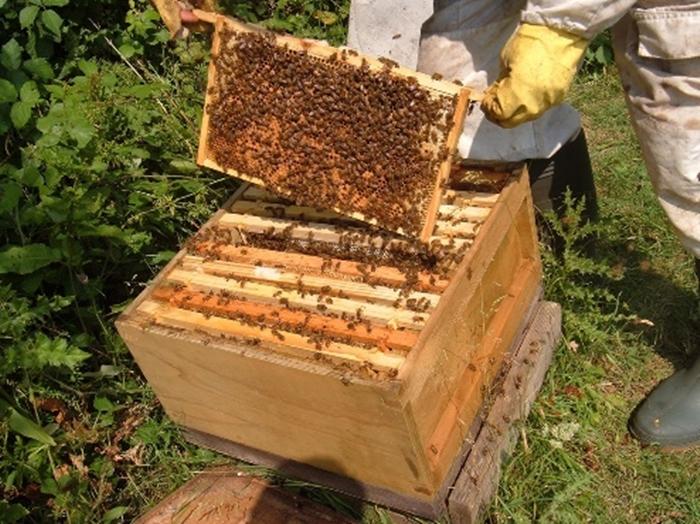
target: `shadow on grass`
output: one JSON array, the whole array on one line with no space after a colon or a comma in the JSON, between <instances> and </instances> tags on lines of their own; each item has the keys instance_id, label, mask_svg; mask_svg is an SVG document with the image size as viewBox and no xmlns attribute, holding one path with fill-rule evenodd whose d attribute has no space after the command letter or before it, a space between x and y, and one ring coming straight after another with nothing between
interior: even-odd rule
<instances>
[{"instance_id":1,"label":"shadow on grass","mask_svg":"<svg viewBox=\"0 0 700 524\"><path fill-rule=\"evenodd\" d=\"M700 327L698 319L694 318L698 299L696 293L690 288L680 286L655 269L647 257L639 250L601 239L597 242L596 253L604 253L603 257L608 260L612 257L619 262L612 268L620 277L609 281L608 290L621 298L632 315L636 315L637 319L630 322L624 328L626 332L640 333L644 340L661 356L671 362L676 369L686 366L700 351Z\"/></svg>"},{"instance_id":2,"label":"shadow on grass","mask_svg":"<svg viewBox=\"0 0 700 524\"><path fill-rule=\"evenodd\" d=\"M319 467L312 467L287 460L276 467L277 479L260 496L250 511L250 524L276 524L282 522L293 522L299 524L320 524L324 522L338 524L350 524L361 521L364 505L362 500L365 496L364 486L360 483L345 477L340 480L335 475L329 474L325 471L343 471L333 459L317 458L308 461ZM352 493L357 499L317 485L294 479L308 475L311 470L316 478L334 477L335 481L342 484L341 488L344 492Z\"/></svg>"}]
</instances>

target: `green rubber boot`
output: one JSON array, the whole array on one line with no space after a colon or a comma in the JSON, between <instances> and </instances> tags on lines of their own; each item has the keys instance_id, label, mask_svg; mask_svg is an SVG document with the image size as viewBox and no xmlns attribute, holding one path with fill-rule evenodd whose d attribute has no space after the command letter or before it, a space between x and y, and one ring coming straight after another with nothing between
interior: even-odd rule
<instances>
[{"instance_id":1,"label":"green rubber boot","mask_svg":"<svg viewBox=\"0 0 700 524\"><path fill-rule=\"evenodd\" d=\"M635 409L630 420L629 427L631 434L644 444L658 444L665 449L677 449L700 445L700 356L690 368L678 371L658 385L644 401ZM700 259L696 259L696 271L700 282Z\"/></svg>"},{"instance_id":2,"label":"green rubber boot","mask_svg":"<svg viewBox=\"0 0 700 524\"><path fill-rule=\"evenodd\" d=\"M678 371L658 385L646 399L637 407L630 421L630 430L633 436L644 444L658 444L665 448L684 448L700 444L700 358L698 358L692 367Z\"/></svg>"}]
</instances>

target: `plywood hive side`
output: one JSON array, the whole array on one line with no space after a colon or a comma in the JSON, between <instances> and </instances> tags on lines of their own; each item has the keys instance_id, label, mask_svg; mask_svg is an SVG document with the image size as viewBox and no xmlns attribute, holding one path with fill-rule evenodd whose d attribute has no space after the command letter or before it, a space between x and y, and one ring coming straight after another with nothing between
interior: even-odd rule
<instances>
[{"instance_id":1,"label":"plywood hive side","mask_svg":"<svg viewBox=\"0 0 700 524\"><path fill-rule=\"evenodd\" d=\"M344 166L345 157L351 154L363 159L365 151L344 152L341 131L336 142L321 144L304 142L304 147L298 144L291 150L300 151L305 147L321 152L323 158L336 158L323 170L324 175L312 183L321 193L314 195L313 205L324 204L328 208L356 219L417 237L426 242L432 237L444 186L450 171L451 161L467 111L469 92L466 88L400 67L389 67L386 61L284 35L273 35L275 45L290 52L304 53L321 64L337 61L340 67L377 74L389 74L393 77L411 79L417 88L429 93L428 99L451 99L452 109L445 121L434 121L426 135L432 137L418 148L431 158L431 169L421 190L417 184L421 177L397 171L403 181L397 187L406 187L406 195L421 195L420 210L416 216L407 199L403 204L410 207L391 213L392 219L382 215L400 204L382 201L398 191L361 190L357 185L359 174L350 177ZM221 104L216 95L220 81L216 58L224 54L222 31L234 31L238 34L259 33L259 29L219 15L210 19L216 25L208 77L208 85L198 155L198 163L260 185L300 203L312 203L306 191L299 189L300 182L290 182L289 173L296 161L287 153L286 166L269 167L275 178L265 178L246 169L235 169L217 160L211 142L222 143L224 136L213 127L212 113ZM257 139L237 149L246 160L243 164L262 162L269 164L284 150L287 139L280 139L278 127L281 123L276 120L267 126L270 137ZM392 168L372 163L373 167L362 175L367 184L385 179L380 173L389 173ZM307 136L315 119L313 115L290 128L304 127ZM397 136L396 132L386 128L393 115L384 120L382 136ZM406 119L407 114L396 111L396 122ZM324 97L318 97L319 114L323 112ZM324 192L317 187L324 184L335 190ZM244 134L259 132L247 127ZM358 164L356 158L347 166ZM349 136L358 136L355 129ZM392 147L385 147L385 151L392 151ZM386 165L394 166L393 160Z\"/></svg>"}]
</instances>

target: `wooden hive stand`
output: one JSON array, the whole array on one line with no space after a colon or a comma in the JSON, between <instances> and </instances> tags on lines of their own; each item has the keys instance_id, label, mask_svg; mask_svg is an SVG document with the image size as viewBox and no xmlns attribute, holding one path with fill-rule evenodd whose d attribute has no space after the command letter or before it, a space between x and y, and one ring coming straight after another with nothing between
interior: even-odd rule
<instances>
[{"instance_id":1,"label":"wooden hive stand","mask_svg":"<svg viewBox=\"0 0 700 524\"><path fill-rule=\"evenodd\" d=\"M448 489L453 485L484 416L491 388L516 348L540 301L541 271L527 172L519 168L497 173L473 169L468 180L456 176L440 202L437 226L427 255L417 244L332 212L294 205L253 186L243 185L119 318L116 326L170 417L184 428L190 440L255 463L291 467L295 474L372 501L431 518L444 513ZM484 188L473 182L474 174L498 182Z\"/></svg>"}]
</instances>

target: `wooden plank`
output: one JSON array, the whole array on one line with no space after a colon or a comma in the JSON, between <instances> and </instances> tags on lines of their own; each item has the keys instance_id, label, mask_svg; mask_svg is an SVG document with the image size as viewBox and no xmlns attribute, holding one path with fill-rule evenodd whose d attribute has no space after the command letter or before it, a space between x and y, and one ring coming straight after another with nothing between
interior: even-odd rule
<instances>
[{"instance_id":1,"label":"wooden plank","mask_svg":"<svg viewBox=\"0 0 700 524\"><path fill-rule=\"evenodd\" d=\"M319 256L277 251L246 246L235 246L231 245L219 246L209 242L203 242L191 247L191 251L204 254L214 251L220 259L236 262L282 268L309 273L321 274L335 278L345 278L355 281L362 279L367 275L372 282L381 283L391 286L403 286L406 282L406 274L398 268L392 266L378 265L374 269L366 264L342 259L329 257L325 259ZM419 272L416 276L416 288L423 291L438 293L447 288L449 280L427 272Z\"/></svg>"},{"instance_id":2,"label":"wooden plank","mask_svg":"<svg viewBox=\"0 0 700 524\"><path fill-rule=\"evenodd\" d=\"M327 487L345 494L429 519L439 520L446 510L444 501L448 502L447 509L454 524L478 523L483 510L494 496L493 487L498 485L499 467L511 445L513 433L527 416L528 410L539 389L560 335L561 315L558 303L541 302L533 308L532 319L510 353L512 357L498 385L499 394L483 414L484 422L480 422L465 442L466 461L457 459L457 479L453 486L451 482L431 501L361 482L254 448L191 429L184 428L185 438L191 442L250 463L273 468L283 474ZM401 515L391 514L392 521Z\"/></svg>"},{"instance_id":3,"label":"wooden plank","mask_svg":"<svg viewBox=\"0 0 700 524\"><path fill-rule=\"evenodd\" d=\"M449 160L444 161L441 165L433 190L433 196L428 208L426 222L419 238L424 241L431 241L434 234L438 211L442 198L443 188L450 175L451 168L452 164L451 159L455 154L459 137L462 133L463 125L469 106L468 92L459 94L460 99L456 108L454 118L455 125L451 128L446 141L446 145L448 150Z\"/></svg>"},{"instance_id":4,"label":"wooden plank","mask_svg":"<svg viewBox=\"0 0 700 524\"><path fill-rule=\"evenodd\" d=\"M469 104L469 89L400 67L390 68L392 75L415 79L419 85L433 92L435 97L448 96L455 100L454 112L449 122L435 122L433 132L442 135L447 132L443 142L447 155L441 160L435 176L431 193L427 201L418 237L423 242L430 242L443 192L444 185L450 174L452 160ZM210 120L209 116L214 100L214 88L216 84L216 61L214 58L210 63L203 121L197 162L201 165L242 178L253 183L265 186L267 182L254 173L244 173L219 165L210 154L208 143L210 128ZM289 36L273 33L276 45L295 51L300 51L324 61L338 56L339 50L332 47ZM221 52L221 33L225 28L241 33L262 30L222 16L210 17L215 29L215 34L212 46L212 56L217 57ZM406 223L403 227L378 221L380 215L369 206L363 212L344 208L347 202L341 202L332 210L347 216L373 224L391 228L400 233L405 233ZM343 63L353 67L365 68L369 71L386 71L387 67L384 61L343 51ZM295 200L303 200L306 195L285 194ZM439 155L437 146L427 143L429 148Z\"/></svg>"},{"instance_id":5,"label":"wooden plank","mask_svg":"<svg viewBox=\"0 0 700 524\"><path fill-rule=\"evenodd\" d=\"M416 496L404 494L364 482L360 482L346 476L333 473L318 467L314 467L304 463L289 460L283 457L199 431L183 427L183 436L191 443L249 463L274 469L286 476L299 479L331 489L348 496L390 507L412 514L435 519L446 512L445 500L429 501L422 500ZM392 522L397 523L396 519L392 518Z\"/></svg>"},{"instance_id":6,"label":"wooden plank","mask_svg":"<svg viewBox=\"0 0 700 524\"><path fill-rule=\"evenodd\" d=\"M358 221L349 218L343 215L333 212L306 206L287 205L280 203L274 203L259 201L238 200L230 207L230 212L240 214L271 218L285 218L297 220L305 220L313 222L324 222L334 224L342 224L358 226Z\"/></svg>"},{"instance_id":7,"label":"wooden plank","mask_svg":"<svg viewBox=\"0 0 700 524\"><path fill-rule=\"evenodd\" d=\"M443 197L443 205L472 206L480 206L489 207L494 206L500 197L500 193L496 192L491 193L454 190L445 190Z\"/></svg>"},{"instance_id":8,"label":"wooden plank","mask_svg":"<svg viewBox=\"0 0 700 524\"><path fill-rule=\"evenodd\" d=\"M524 423L544 379L545 374L551 362L554 350L561 335L561 307L556 303L544 302L540 306L532 324L528 330L518 352L514 356L511 368L501 386L500 394L496 396L478 436L449 496L448 506L451 522L455 524L475 524L481 521L482 514L487 509L496 493L503 464L514 448L520 425Z\"/></svg>"},{"instance_id":9,"label":"wooden plank","mask_svg":"<svg viewBox=\"0 0 700 524\"><path fill-rule=\"evenodd\" d=\"M438 219L446 221L463 222L470 222L481 223L487 218L491 211L490 207L462 206L444 204L439 207Z\"/></svg>"},{"instance_id":10,"label":"wooden plank","mask_svg":"<svg viewBox=\"0 0 700 524\"><path fill-rule=\"evenodd\" d=\"M343 237L353 238L353 245L364 246L370 246L378 249L403 247L407 252L417 251L410 243L397 237L369 233L365 230L358 228L344 228L323 223L306 222L283 219L259 217L234 213L226 213L220 217L218 225L225 227L237 228L251 233L264 234L270 232L279 234L288 229L291 238L299 240L310 240L334 243L339 243ZM470 244L469 239L459 238L449 239L439 236L434 236L429 239L430 243L436 242L444 246L453 244L456 249Z\"/></svg>"},{"instance_id":11,"label":"wooden plank","mask_svg":"<svg viewBox=\"0 0 700 524\"><path fill-rule=\"evenodd\" d=\"M166 277L169 282L185 284L197 290L216 293L222 291L229 292L240 297L244 297L265 303L278 304L282 301L286 301L290 306L305 308L314 311L326 311L340 315L344 313L351 318L364 319L384 325L414 329L420 329L424 324L427 315L423 314L355 300L336 298L329 304L318 295L310 294L303 294L295 290L282 289L275 286L252 282L237 281L216 276L178 269L174 269Z\"/></svg>"},{"instance_id":12,"label":"wooden plank","mask_svg":"<svg viewBox=\"0 0 700 524\"><path fill-rule=\"evenodd\" d=\"M146 513L135 520L133 524L263 524L284 523L307 524L353 524L354 520L343 516L332 509L274 484L269 480L257 477L243 468L222 467L208 470L198 474ZM352 501L347 501L348 506L352 506Z\"/></svg>"},{"instance_id":13,"label":"wooden plank","mask_svg":"<svg viewBox=\"0 0 700 524\"><path fill-rule=\"evenodd\" d=\"M434 233L438 236L442 236L450 238L474 238L478 232L479 224L471 222L452 222L439 220L441 221L437 221Z\"/></svg>"},{"instance_id":14,"label":"wooden plank","mask_svg":"<svg viewBox=\"0 0 700 524\"><path fill-rule=\"evenodd\" d=\"M399 309L405 309L408 300L425 304L425 310L429 311L437 305L440 296L436 294L415 291L408 293L403 293L400 289L379 285L371 285L360 282L356 282L282 270L277 268L263 265L254 265L231 262L209 262L202 257L188 255L181 260L180 268L190 271L197 271L223 277L271 283L278 286L289 286L330 296L341 296L345 298L356 298L374 303L386 304Z\"/></svg>"},{"instance_id":15,"label":"wooden plank","mask_svg":"<svg viewBox=\"0 0 700 524\"><path fill-rule=\"evenodd\" d=\"M189 329L194 331L202 330L214 333L241 337L287 348L293 348L294 352L285 354L292 355L305 352L307 357L312 358L318 353L337 358L348 360L361 364L367 362L380 369L398 369L404 361L402 354L383 352L377 348L373 350L336 342L332 342L319 347L309 341L309 337L292 332L257 326L252 326L247 323L220 317L209 316L196 312L173 307L163 303L147 300L140 305L138 312L151 317L163 325Z\"/></svg>"},{"instance_id":16,"label":"wooden plank","mask_svg":"<svg viewBox=\"0 0 700 524\"><path fill-rule=\"evenodd\" d=\"M274 203L290 205L290 201L263 188L249 183L246 191L242 194L241 198L246 201L260 201L268 203Z\"/></svg>"},{"instance_id":17,"label":"wooden plank","mask_svg":"<svg viewBox=\"0 0 700 524\"><path fill-rule=\"evenodd\" d=\"M301 325L305 330L321 331L333 336L346 337L365 344L372 344L383 350L389 349L407 352L415 345L418 335L417 331L392 329L374 325L370 331L364 323L355 323L350 329L347 321L318 314L247 301L229 299L221 300L202 293L192 293L188 291L177 291L173 288L161 287L153 291L151 298L168 302L181 308L196 307L219 316L238 315L245 315L251 318L260 319L272 326L281 323Z\"/></svg>"}]
</instances>

